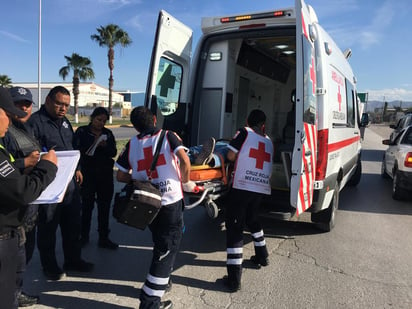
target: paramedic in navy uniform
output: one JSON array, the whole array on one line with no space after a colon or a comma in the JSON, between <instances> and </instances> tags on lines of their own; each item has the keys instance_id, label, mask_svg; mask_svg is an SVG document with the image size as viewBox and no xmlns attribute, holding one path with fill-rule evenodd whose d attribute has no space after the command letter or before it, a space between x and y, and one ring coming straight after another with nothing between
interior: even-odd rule
<instances>
[{"instance_id":1,"label":"paramedic in navy uniform","mask_svg":"<svg viewBox=\"0 0 412 309\"><path fill-rule=\"evenodd\" d=\"M225 213L225 221L227 232L227 268L228 276L224 276L224 283L231 293L240 289L241 285L242 264L243 256L243 232L245 225L249 228L254 242L255 255L251 257L251 261L259 266L264 266L268 265L268 253L265 242L263 231L258 220L258 213L260 204L264 194L271 195L270 179L272 170L273 146L272 142L265 132L265 125L266 117L263 111L255 109L249 115L247 119L247 126L238 130L236 134L228 146L229 150L227 155L228 161L235 161L233 183L229 193L228 204Z\"/></svg>"},{"instance_id":2,"label":"paramedic in navy uniform","mask_svg":"<svg viewBox=\"0 0 412 309\"><path fill-rule=\"evenodd\" d=\"M57 227L60 226L64 259L63 267L65 271L69 271L88 272L92 270L94 264L84 261L81 257L81 244L80 240L81 218L81 205L79 184L81 184L83 178L80 170L77 170L74 177L69 184L62 202L58 204L43 204L39 206L39 211L37 241L43 272L47 279L52 280L59 280L65 277L65 273L59 266L57 261L55 252ZM65 116L70 106L70 93L64 86L56 86L50 90L46 98L45 104L41 106L40 110L32 114L28 122L33 134L37 139L44 151L53 148L57 151L73 150L73 129L69 121Z\"/></svg>"},{"instance_id":3,"label":"paramedic in navy uniform","mask_svg":"<svg viewBox=\"0 0 412 309\"><path fill-rule=\"evenodd\" d=\"M18 236L17 229L22 223L23 216L29 204L36 199L47 186L52 182L56 175L57 169L57 159L54 150L42 156L40 160L28 174L22 174L17 166L15 166L13 157L5 148L2 140L6 132L11 121L10 117L25 117L26 113L16 108L7 89L0 87L0 153L0 207L0 309L7 309L15 308L16 275L18 259Z\"/></svg>"},{"instance_id":4,"label":"paramedic in navy uniform","mask_svg":"<svg viewBox=\"0 0 412 309\"><path fill-rule=\"evenodd\" d=\"M187 148L183 146L181 139L173 131L167 131L159 155L155 170L152 174L152 183L159 185L162 195L162 207L156 218L149 226L154 244L153 253L150 269L140 294L140 308L172 308L173 304L170 300L162 302L159 301L165 292L173 266L181 241L183 225L183 196L182 187L185 192L195 192L199 189L194 182L189 180L190 168L190 160L186 153ZM130 116L131 123L138 132L137 136L133 137L126 145L115 164L118 168L117 181L128 183L134 180L147 180L156 144L162 131L155 127L156 123L156 118L147 107L140 106L134 108Z\"/></svg>"}]
</instances>

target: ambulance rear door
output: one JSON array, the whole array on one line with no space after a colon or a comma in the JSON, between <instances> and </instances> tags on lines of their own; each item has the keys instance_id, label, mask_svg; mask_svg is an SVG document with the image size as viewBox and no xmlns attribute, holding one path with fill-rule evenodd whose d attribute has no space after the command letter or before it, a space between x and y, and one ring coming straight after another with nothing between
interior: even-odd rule
<instances>
[{"instance_id":1,"label":"ambulance rear door","mask_svg":"<svg viewBox=\"0 0 412 309\"><path fill-rule=\"evenodd\" d=\"M316 112L316 62L314 42L316 36L311 19L310 8L305 4L303 0L295 0L296 14L296 61L297 65L296 96L296 122L295 143L292 157L291 190L290 201L292 206L296 207L296 214L298 215L306 210L312 205L315 174L317 130L316 125L317 121Z\"/></svg>"},{"instance_id":2,"label":"ambulance rear door","mask_svg":"<svg viewBox=\"0 0 412 309\"><path fill-rule=\"evenodd\" d=\"M186 128L188 117L188 96L192 41L192 30L169 14L165 11L161 10L158 18L157 27L151 59L145 96L145 106L151 109L153 113L157 115L157 126L175 131L185 140L189 138L186 134Z\"/></svg>"}]
</instances>

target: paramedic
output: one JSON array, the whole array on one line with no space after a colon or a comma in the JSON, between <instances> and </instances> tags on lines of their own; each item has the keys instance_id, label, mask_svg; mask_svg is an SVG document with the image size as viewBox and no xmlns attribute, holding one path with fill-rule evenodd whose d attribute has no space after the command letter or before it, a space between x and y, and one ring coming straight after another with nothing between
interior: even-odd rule
<instances>
[{"instance_id":1,"label":"paramedic","mask_svg":"<svg viewBox=\"0 0 412 309\"><path fill-rule=\"evenodd\" d=\"M63 202L56 204L41 204L39 207L39 213L37 241L43 272L47 279L52 280L59 280L65 277L65 272L58 266L55 249L57 229L59 225L62 237L62 243L64 259L64 263L63 267L65 271L90 272L93 268L93 264L85 261L81 257L80 228L81 230L81 205L79 184L83 181L81 171L77 170L66 191ZM56 86L50 90L46 98L45 103L40 109L31 116L28 122L30 128L44 150L53 148L57 151L73 150L73 129L69 121L65 116L70 106L70 93L64 86Z\"/></svg>"},{"instance_id":2,"label":"paramedic","mask_svg":"<svg viewBox=\"0 0 412 309\"><path fill-rule=\"evenodd\" d=\"M251 257L251 261L258 266L267 266L269 262L267 249L262 228L258 220L258 211L263 195L271 195L270 179L272 170L273 144L269 137L265 133L265 125L266 117L263 111L257 109L250 112L247 121L247 126L238 130L228 147L229 148L227 156L229 161L236 161L235 165L232 188L230 189L227 207L225 213L225 221L227 232L227 261L226 263L228 275L223 278L225 285L231 293L241 289L242 262L243 258L243 232L245 225L249 228L254 242L255 255Z\"/></svg>"},{"instance_id":3,"label":"paramedic","mask_svg":"<svg viewBox=\"0 0 412 309\"><path fill-rule=\"evenodd\" d=\"M162 193L162 208L154 220L149 226L154 244L151 265L147 277L140 294L140 308L172 308L173 304L170 300L161 302L161 298L165 292L179 247L183 231L183 200L182 187L185 192L194 192L198 189L195 183L189 180L190 162L186 150L177 134L171 131L167 131L160 152L153 176L152 182L158 185ZM118 168L117 181L128 183L134 180L147 180L155 146L159 138L161 130L156 128L156 118L147 107L140 106L133 109L130 116L131 123L138 132L137 136L133 137L126 145L115 164Z\"/></svg>"},{"instance_id":4,"label":"paramedic","mask_svg":"<svg viewBox=\"0 0 412 309\"><path fill-rule=\"evenodd\" d=\"M0 143L0 198L1 202L0 213L0 308L16 308L16 303L14 305L16 285L16 273L17 269L19 244L17 228L22 225L22 218L28 204L35 200L48 185L52 182L56 175L57 169L57 160L55 152L51 151L43 155L39 161L28 174L22 174L18 168L14 165L14 157L7 151L2 143ZM10 123L10 117L25 117L26 113L16 108L13 103L12 99L8 90L2 87L0 89L0 139L4 137Z\"/></svg>"}]
</instances>

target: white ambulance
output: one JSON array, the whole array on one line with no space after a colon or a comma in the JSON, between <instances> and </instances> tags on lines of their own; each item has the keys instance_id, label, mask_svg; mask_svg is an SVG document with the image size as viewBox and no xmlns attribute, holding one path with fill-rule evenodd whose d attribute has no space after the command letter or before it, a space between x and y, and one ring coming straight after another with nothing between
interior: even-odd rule
<instances>
[{"instance_id":1,"label":"white ambulance","mask_svg":"<svg viewBox=\"0 0 412 309\"><path fill-rule=\"evenodd\" d=\"M202 34L192 58L192 30L164 11L160 11L148 79L145 104L157 114L159 126L176 131L188 146L200 144L210 136L220 139L230 139L239 127L243 127L249 111L257 108L263 110L267 116L266 131L274 143L275 150L271 182L273 194L265 200L263 214L286 219L306 211L311 212L311 219L319 228L328 231L334 227L339 198L339 191L347 184L358 185L361 175L361 154L360 121L356 88L356 79L347 60L351 51L342 52L333 40L319 24L315 11L301 0L296 0L295 7L264 12L202 18Z\"/></svg>"}]
</instances>

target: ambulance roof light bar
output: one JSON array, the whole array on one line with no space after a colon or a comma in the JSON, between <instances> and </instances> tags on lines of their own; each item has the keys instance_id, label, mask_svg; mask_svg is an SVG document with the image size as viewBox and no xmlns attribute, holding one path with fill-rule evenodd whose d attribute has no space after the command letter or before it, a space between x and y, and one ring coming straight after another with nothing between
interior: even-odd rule
<instances>
[{"instance_id":1,"label":"ambulance roof light bar","mask_svg":"<svg viewBox=\"0 0 412 309\"><path fill-rule=\"evenodd\" d=\"M277 17L281 17L285 16L285 11L281 10L283 11L276 11L261 13L252 14L248 15L240 15L220 18L220 22L223 23L227 23L240 21L247 20L253 20L260 19Z\"/></svg>"}]
</instances>

